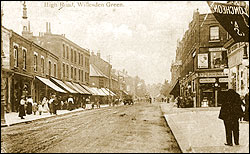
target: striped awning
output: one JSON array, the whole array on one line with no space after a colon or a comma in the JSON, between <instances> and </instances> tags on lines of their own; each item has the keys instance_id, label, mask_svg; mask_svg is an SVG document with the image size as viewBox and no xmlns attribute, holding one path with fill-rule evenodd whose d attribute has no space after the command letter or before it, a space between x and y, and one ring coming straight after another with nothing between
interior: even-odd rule
<instances>
[{"instance_id":1,"label":"striped awning","mask_svg":"<svg viewBox=\"0 0 250 154\"><path fill-rule=\"evenodd\" d=\"M48 79L37 76L35 77L45 84L53 89L58 92L67 93L67 92L56 85Z\"/></svg>"}]
</instances>

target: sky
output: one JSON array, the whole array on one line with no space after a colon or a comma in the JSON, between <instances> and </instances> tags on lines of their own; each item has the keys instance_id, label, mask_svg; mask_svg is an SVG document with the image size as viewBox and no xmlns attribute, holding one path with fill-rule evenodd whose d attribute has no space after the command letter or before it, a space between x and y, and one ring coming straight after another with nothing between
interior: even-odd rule
<instances>
[{"instance_id":1,"label":"sky","mask_svg":"<svg viewBox=\"0 0 250 154\"><path fill-rule=\"evenodd\" d=\"M77 1L73 2L69 1L48 1L48 4L44 1L26 1L27 12L33 34L37 35L41 32L45 32L46 22L51 22L51 30L53 34L65 34L66 38L74 42L83 48L88 49L96 53L99 51L103 59L108 61L108 55L111 55L111 63L113 68L119 70L126 69L129 75L134 76L138 75L142 79L148 84L159 83L164 83L165 79L171 81L171 74L170 70L172 61L174 61L177 42L177 39L181 39L184 33L188 28L188 24L192 21L193 13L198 8L200 13L204 14L210 12L209 8L206 1L109 1ZM22 10L23 6L21 1L1 1L4 14L2 20L3 26L20 34L22 30Z\"/></svg>"}]
</instances>

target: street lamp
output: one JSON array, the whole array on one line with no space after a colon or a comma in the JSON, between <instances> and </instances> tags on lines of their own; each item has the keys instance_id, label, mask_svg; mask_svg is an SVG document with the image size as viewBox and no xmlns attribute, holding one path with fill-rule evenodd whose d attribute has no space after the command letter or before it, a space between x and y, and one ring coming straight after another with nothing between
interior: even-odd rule
<instances>
[{"instance_id":1,"label":"street lamp","mask_svg":"<svg viewBox=\"0 0 250 154\"><path fill-rule=\"evenodd\" d=\"M217 82L217 80L214 86L215 86L215 107L219 106L218 105L218 90L219 84Z\"/></svg>"}]
</instances>

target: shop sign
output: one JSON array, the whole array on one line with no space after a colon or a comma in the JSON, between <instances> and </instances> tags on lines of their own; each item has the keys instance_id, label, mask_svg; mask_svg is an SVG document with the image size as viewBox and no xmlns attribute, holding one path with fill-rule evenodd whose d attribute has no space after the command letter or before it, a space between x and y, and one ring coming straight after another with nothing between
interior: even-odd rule
<instances>
[{"instance_id":1,"label":"shop sign","mask_svg":"<svg viewBox=\"0 0 250 154\"><path fill-rule=\"evenodd\" d=\"M199 73L199 77L215 77L220 76L224 76L227 75L223 73L225 72L202 72L204 73Z\"/></svg>"},{"instance_id":2,"label":"shop sign","mask_svg":"<svg viewBox=\"0 0 250 154\"><path fill-rule=\"evenodd\" d=\"M235 42L249 42L249 15L247 14L248 10L247 5L243 6L225 3L219 3L215 2L207 1L211 11L216 19L225 30L231 35Z\"/></svg>"},{"instance_id":3,"label":"shop sign","mask_svg":"<svg viewBox=\"0 0 250 154\"><path fill-rule=\"evenodd\" d=\"M204 79L199 79L199 82L202 83L215 83L216 81L216 79L214 78L202 78Z\"/></svg>"},{"instance_id":4,"label":"shop sign","mask_svg":"<svg viewBox=\"0 0 250 154\"><path fill-rule=\"evenodd\" d=\"M204 53L206 54L198 54L198 68L208 68L208 53Z\"/></svg>"},{"instance_id":5,"label":"shop sign","mask_svg":"<svg viewBox=\"0 0 250 154\"><path fill-rule=\"evenodd\" d=\"M221 83L224 82L228 82L229 81L228 78L219 78L219 82Z\"/></svg>"},{"instance_id":6,"label":"shop sign","mask_svg":"<svg viewBox=\"0 0 250 154\"><path fill-rule=\"evenodd\" d=\"M226 49L224 48L209 48L210 53L211 52L222 51L226 51Z\"/></svg>"}]
</instances>

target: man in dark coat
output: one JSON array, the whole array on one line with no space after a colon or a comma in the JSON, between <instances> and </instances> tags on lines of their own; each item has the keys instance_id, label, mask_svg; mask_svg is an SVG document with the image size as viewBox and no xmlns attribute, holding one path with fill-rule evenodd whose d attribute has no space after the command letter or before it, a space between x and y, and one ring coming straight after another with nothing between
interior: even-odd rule
<instances>
[{"instance_id":1,"label":"man in dark coat","mask_svg":"<svg viewBox=\"0 0 250 154\"><path fill-rule=\"evenodd\" d=\"M245 108L244 119L245 121L249 121L249 91L245 96Z\"/></svg>"},{"instance_id":2,"label":"man in dark coat","mask_svg":"<svg viewBox=\"0 0 250 154\"><path fill-rule=\"evenodd\" d=\"M221 108L219 116L219 119L222 119L224 122L226 134L226 139L227 143L224 145L233 146L232 139L232 134L233 132L235 146L236 145L239 145L239 121L238 121L243 115L243 111L241 107L242 99L241 101L240 95L233 90L234 89L230 89L227 91L220 91L219 93L219 97L222 105Z\"/></svg>"}]
</instances>

